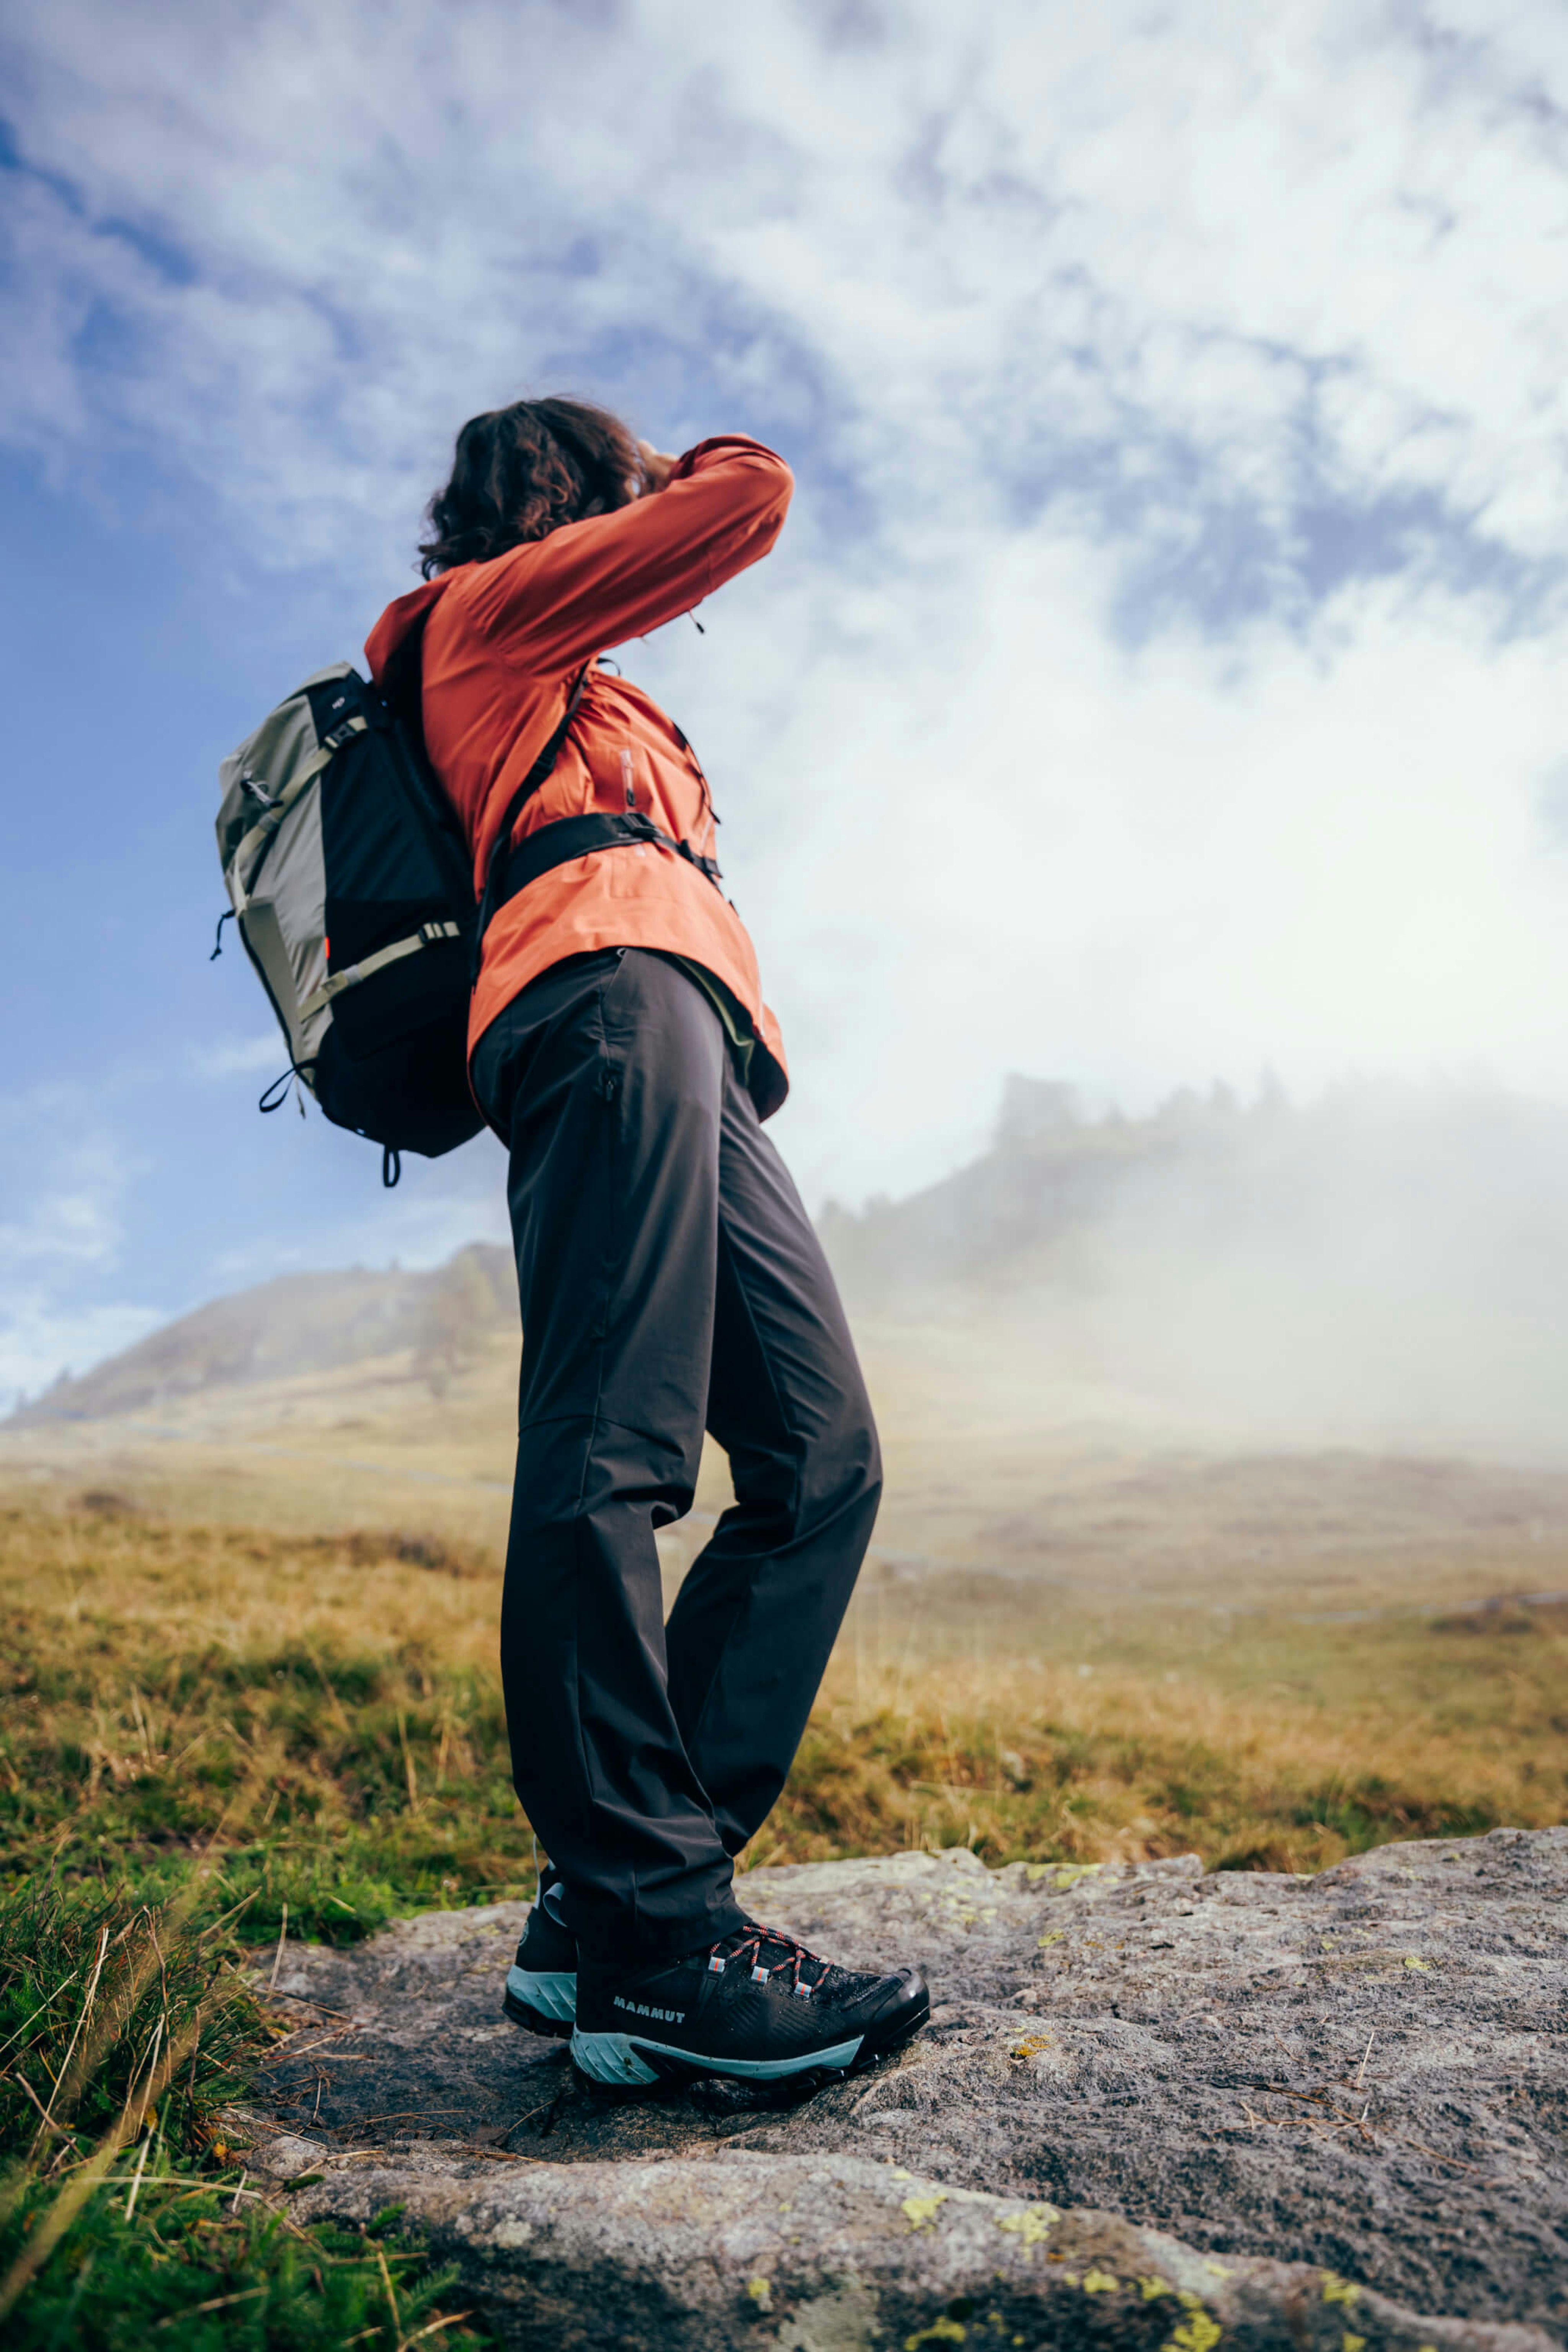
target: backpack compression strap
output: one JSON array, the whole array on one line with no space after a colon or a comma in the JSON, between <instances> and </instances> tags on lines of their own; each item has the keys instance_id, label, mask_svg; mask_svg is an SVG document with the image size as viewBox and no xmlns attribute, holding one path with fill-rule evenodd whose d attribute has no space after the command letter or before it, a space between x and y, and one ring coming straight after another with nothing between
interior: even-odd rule
<instances>
[{"instance_id":1,"label":"backpack compression strap","mask_svg":"<svg viewBox=\"0 0 1568 2352\"><path fill-rule=\"evenodd\" d=\"M328 978L300 1005L298 1017L301 1025L346 990L357 986L384 968L428 947L461 939L460 926L453 920L435 919L421 926L418 931L380 949Z\"/></svg>"}]
</instances>

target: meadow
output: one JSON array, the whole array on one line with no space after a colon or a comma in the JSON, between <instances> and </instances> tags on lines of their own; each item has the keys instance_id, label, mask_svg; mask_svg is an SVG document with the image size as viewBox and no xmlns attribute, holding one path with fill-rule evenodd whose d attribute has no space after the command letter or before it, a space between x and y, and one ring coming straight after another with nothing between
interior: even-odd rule
<instances>
[{"instance_id":1,"label":"meadow","mask_svg":"<svg viewBox=\"0 0 1568 2352\"><path fill-rule=\"evenodd\" d=\"M301 2231L247 2189L233 2109L269 2048L265 1962L286 1936L351 1941L406 1909L525 1895L534 1884L534 1844L510 1790L493 1643L500 1572L489 1544L450 1528L303 1529L247 1526L108 1489L60 1490L0 1495L5 1895L0 1899L0 2119L11 2164L0 2205L0 2309L18 2346L129 2346L177 2322L192 2347L482 2342L480 2323L442 2302L447 2284L387 2215L368 2237ZM1174 1475L1139 1537L1136 1578L1031 1573L1027 1514L990 1523L994 1549L1025 1550L1020 1571L881 1554L869 1565L784 1799L749 1856L765 1864L965 1843L988 1863L1198 1853L1212 1868L1313 1871L1375 1843L1568 1817L1568 1607L1542 1595L1563 1574L1556 1535L1486 1520L1438 1563L1416 1548L1317 1539L1287 1575L1244 1577L1234 1559L1195 1596ZM669 1549L670 1587L700 1529ZM1104 1514L1081 1540L1104 1549Z\"/></svg>"}]
</instances>

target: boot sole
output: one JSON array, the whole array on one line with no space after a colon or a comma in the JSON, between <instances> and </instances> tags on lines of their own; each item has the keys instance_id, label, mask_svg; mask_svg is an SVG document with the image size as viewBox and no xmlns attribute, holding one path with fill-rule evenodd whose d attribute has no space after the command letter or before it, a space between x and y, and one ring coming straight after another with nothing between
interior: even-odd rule
<instances>
[{"instance_id":1,"label":"boot sole","mask_svg":"<svg viewBox=\"0 0 1568 2352\"><path fill-rule=\"evenodd\" d=\"M514 1966L509 1971L503 2000L504 2014L531 2032L553 2039L569 2039L574 2032L576 2000L576 1975L572 1972L529 1972Z\"/></svg>"},{"instance_id":2,"label":"boot sole","mask_svg":"<svg viewBox=\"0 0 1568 2352\"><path fill-rule=\"evenodd\" d=\"M782 2082L810 2075L841 2080L862 2072L910 2039L930 2021L930 1993L923 1987L919 2000L888 2020L827 2048L771 2061L715 2057L620 2032L588 2032L573 2029L571 2052L574 2066L591 2084L605 2089L644 2089L660 2083L676 2086L718 2076L759 2083Z\"/></svg>"}]
</instances>

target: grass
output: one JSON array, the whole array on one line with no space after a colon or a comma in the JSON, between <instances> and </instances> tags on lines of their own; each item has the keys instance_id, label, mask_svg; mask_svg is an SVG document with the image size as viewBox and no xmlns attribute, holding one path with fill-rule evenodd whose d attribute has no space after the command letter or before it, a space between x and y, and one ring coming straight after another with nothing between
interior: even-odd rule
<instances>
[{"instance_id":1,"label":"grass","mask_svg":"<svg viewBox=\"0 0 1568 2352\"><path fill-rule=\"evenodd\" d=\"M975 1578L954 1580L931 1624L890 1637L873 1605L841 1643L783 1800L751 1852L753 1862L818 1859L901 1845L969 1844L985 1860L1140 1858L1195 1850L1209 1867L1313 1871L1391 1839L1475 1834L1503 1823L1539 1827L1568 1817L1568 1611L1557 1606L1430 1615L1405 1607L1355 1622L1303 1622L1287 1611L1235 1619L1142 1606L1136 1614L1031 1611L1016 1587ZM880 1604L887 1619L904 1614L894 1593Z\"/></svg>"},{"instance_id":2,"label":"grass","mask_svg":"<svg viewBox=\"0 0 1568 2352\"><path fill-rule=\"evenodd\" d=\"M11 1513L0 1520L5 1612L0 1659L6 1699L0 1762L6 1885L0 1904L0 2326L8 2346L138 2351L177 2326L182 2350L250 2346L326 2352L351 2342L392 2352L423 2338L462 2347L490 2339L450 2305L450 2280L385 2217L366 2234L299 2226L247 2187L232 2108L271 2043L268 2024L245 1969L249 1946L294 1895L295 1918L357 1936L435 1880L450 1852L436 1853L405 1774L388 1809L384 1748L401 1763L397 1702L379 1706L386 1662L330 1654L318 1674L310 1643L256 1654L235 1643L247 1590L258 1622L267 1619L268 1547L229 1538L214 1547L117 1509L105 1498L65 1517ZM441 1545L356 1547L352 1538L331 1552L345 1577L388 1554L412 1578L454 1582L468 1562ZM346 1811L364 1818L363 1868L327 1845ZM418 1661L402 1654L395 1680L417 1691ZM307 1580L319 1548L304 1541L293 1566ZM481 1702L464 1719L483 1727Z\"/></svg>"},{"instance_id":3,"label":"grass","mask_svg":"<svg viewBox=\"0 0 1568 2352\"><path fill-rule=\"evenodd\" d=\"M437 2331L458 2346L489 2340L438 2305L454 2278L396 2232L391 2210L363 2233L300 2227L248 2187L225 2137L236 2131L226 2114L268 2044L267 2021L245 1973L232 1911L195 1926L193 1914L211 1906L211 1869L197 1862L172 1902L155 1906L93 1885L64 1885L55 1874L23 1879L0 1899L0 2132L7 2160L0 2180L0 2324L17 2352L135 2352L177 2326L184 2350L247 2347L331 2352L351 2342L395 2352Z\"/></svg>"},{"instance_id":4,"label":"grass","mask_svg":"<svg viewBox=\"0 0 1568 2352\"><path fill-rule=\"evenodd\" d=\"M494 1648L500 1578L483 1551L409 1536L278 1537L231 1528L192 1528L111 1506L0 1513L0 1673L9 1688L0 1749L0 1823L13 1875L47 1870L166 1899L221 1828L225 1849L207 1879L200 1916L233 1908L253 1943L289 1932L350 1941L400 1910L516 1895L533 1884L532 1841L511 1792ZM1047 1613L996 1580L935 1585L914 1612L903 1588L858 1603L781 1803L751 1852L752 1862L817 1860L906 1845L968 1843L988 1862L1199 1852L1210 1865L1314 1869L1392 1837L1472 1833L1501 1822L1540 1825L1568 1814L1568 1632L1560 1608L1306 1625L1291 1618Z\"/></svg>"},{"instance_id":5,"label":"grass","mask_svg":"<svg viewBox=\"0 0 1568 2352\"><path fill-rule=\"evenodd\" d=\"M531 1867L531 1842L510 1788L499 1690L487 1656L494 1584L479 1598L470 1555L428 1539L281 1540L230 1529L188 1529L107 1507L56 1516L0 1517L6 1565L0 1669L10 1683L6 1733L0 1739L0 1819L12 1861L169 1891L222 1822L226 1842L206 1900L218 1908L243 1903L246 1930L258 1941L278 1930L285 1906L298 1933L352 1939L397 1909L514 1885Z\"/></svg>"},{"instance_id":6,"label":"grass","mask_svg":"<svg viewBox=\"0 0 1568 2352\"><path fill-rule=\"evenodd\" d=\"M441 2302L450 2283L386 2222L379 2236L302 2230L245 2188L223 2118L268 2046L268 2021L240 1963L282 1932L349 1941L401 1910L522 1894L533 1884L531 1838L510 1791L494 1648L500 1579L487 1553L451 1540L356 1533L336 1538L177 1524L98 1495L70 1507L0 1510L0 1811L8 1890L0 1900L0 2123L11 2163L0 2200L0 2315L18 2346L141 2347L177 2323L184 2346L384 2346L479 2340ZM1568 1636L1561 1609L1523 1606L1439 1618L1398 1607L1352 1624L1161 1608L1100 1612L997 1579L954 1576L920 1587L868 1588L845 1633L785 1795L751 1852L753 1863L824 1859L901 1846L968 1844L989 1863L1197 1852L1217 1867L1314 1869L1384 1840L1559 1822L1568 1815Z\"/></svg>"},{"instance_id":7,"label":"grass","mask_svg":"<svg viewBox=\"0 0 1568 2352\"><path fill-rule=\"evenodd\" d=\"M351 2343L379 2352L399 2352L429 2329L429 2339L452 2346L489 2340L439 2307L451 2274L433 2270L417 2247L398 2236L392 2208L363 2233L320 2228L306 2231L246 2196L238 2180L195 2181L125 2161L84 2204L63 2246L12 2315L7 2343L19 2352L102 2347L104 2352L142 2352L163 2340L189 2352L331 2352ZM34 2179L17 2202L0 2238L0 2262L26 2244L30 2225L46 2221L60 2193Z\"/></svg>"}]
</instances>

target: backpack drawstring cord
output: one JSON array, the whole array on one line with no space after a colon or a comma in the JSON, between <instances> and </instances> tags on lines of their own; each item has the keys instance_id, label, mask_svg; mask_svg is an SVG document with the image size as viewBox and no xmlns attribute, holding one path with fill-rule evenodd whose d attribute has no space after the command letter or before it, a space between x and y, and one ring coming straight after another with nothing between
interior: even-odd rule
<instances>
[{"instance_id":1,"label":"backpack drawstring cord","mask_svg":"<svg viewBox=\"0 0 1568 2352\"><path fill-rule=\"evenodd\" d=\"M283 1073L267 1087L258 1103L258 1109L265 1115L280 1108L288 1097L289 1087L306 1074L302 1066L291 1062ZM298 1107L302 1119L306 1115L302 1094L297 1094Z\"/></svg>"}]
</instances>

